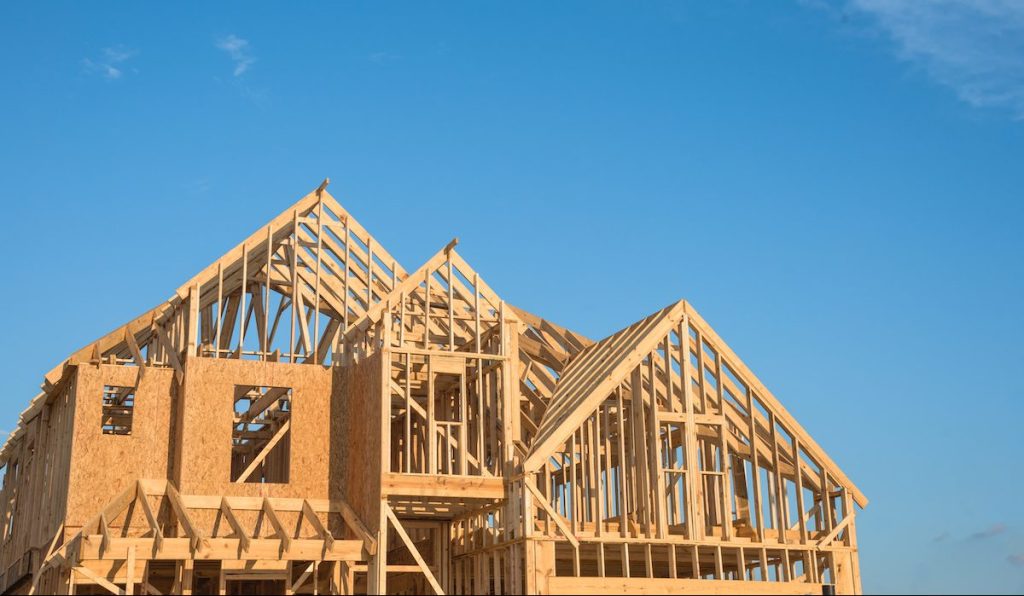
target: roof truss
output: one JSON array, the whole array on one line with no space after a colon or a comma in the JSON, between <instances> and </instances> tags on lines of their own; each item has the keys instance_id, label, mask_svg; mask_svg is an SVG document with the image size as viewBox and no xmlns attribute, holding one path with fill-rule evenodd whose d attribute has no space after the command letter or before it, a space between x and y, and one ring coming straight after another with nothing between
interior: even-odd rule
<instances>
[{"instance_id":1,"label":"roof truss","mask_svg":"<svg viewBox=\"0 0 1024 596\"><path fill-rule=\"evenodd\" d=\"M734 451L751 453L750 442L757 443L764 457L771 457L770 442L792 441L843 486L849 489L858 505L866 507L867 499L741 360L686 301L679 301L633 324L584 350L570 365L558 385L524 465L527 471L537 470L618 387L638 382L657 385L661 401L671 411L684 412L686 401L692 399L697 415L708 414L712 408L726 417L731 427L749 429L746 443L734 442ZM791 447L784 450L778 467L811 470L808 464L792 454ZM750 428L762 440L750 441ZM683 378L688 378L690 387L683 387Z\"/></svg>"}]
</instances>

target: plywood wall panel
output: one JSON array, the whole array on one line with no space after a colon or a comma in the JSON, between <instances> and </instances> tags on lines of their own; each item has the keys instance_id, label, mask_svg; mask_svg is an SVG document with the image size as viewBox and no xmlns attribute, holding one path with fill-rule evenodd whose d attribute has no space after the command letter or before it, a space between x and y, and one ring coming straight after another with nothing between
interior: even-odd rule
<instances>
[{"instance_id":1,"label":"plywood wall panel","mask_svg":"<svg viewBox=\"0 0 1024 596\"><path fill-rule=\"evenodd\" d=\"M103 365L80 365L76 374L75 393L75 410L68 495L67 522L69 528L78 527L90 520L112 499L139 478L165 479L168 473L172 399L174 375L171 369L148 368L140 381L138 367ZM135 404L131 435L102 435L102 400L105 385L136 386Z\"/></svg>"},{"instance_id":2,"label":"plywood wall panel","mask_svg":"<svg viewBox=\"0 0 1024 596\"><path fill-rule=\"evenodd\" d=\"M180 439L180 453L175 481L181 494L248 496L293 497L321 499L328 498L332 373L328 368L313 365L189 357L185 365L184 389L179 404L181 414L176 434ZM290 482L265 484L231 482L230 471L234 391L238 385L285 387L292 389Z\"/></svg>"},{"instance_id":3,"label":"plywood wall panel","mask_svg":"<svg viewBox=\"0 0 1024 596\"><path fill-rule=\"evenodd\" d=\"M373 532L379 531L381 487L382 436L381 432L383 360L382 353L378 352L349 367L340 370L341 382L337 392L342 410L340 414L340 432L339 450L332 452L338 457L341 476L339 489L342 498L351 505L367 527Z\"/></svg>"}]
</instances>

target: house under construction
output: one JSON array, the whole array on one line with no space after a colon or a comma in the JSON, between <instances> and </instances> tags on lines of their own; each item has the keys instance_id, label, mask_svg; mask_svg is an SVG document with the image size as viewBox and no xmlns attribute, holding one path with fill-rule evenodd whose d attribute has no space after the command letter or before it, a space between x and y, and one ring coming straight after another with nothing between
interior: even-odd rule
<instances>
[{"instance_id":1,"label":"house under construction","mask_svg":"<svg viewBox=\"0 0 1024 596\"><path fill-rule=\"evenodd\" d=\"M677 301L598 342L506 303L449 244L414 271L405 270L327 191L325 182L179 288L170 299L69 356L49 372L2 449L0 592L16 594L518 594L706 593L852 594L861 592L854 516L868 500L688 302Z\"/></svg>"}]
</instances>

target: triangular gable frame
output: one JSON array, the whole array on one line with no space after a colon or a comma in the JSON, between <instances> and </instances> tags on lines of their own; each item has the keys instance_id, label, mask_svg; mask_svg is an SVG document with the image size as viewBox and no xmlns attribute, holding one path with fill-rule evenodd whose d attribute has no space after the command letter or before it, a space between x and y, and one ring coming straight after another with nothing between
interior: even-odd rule
<instances>
[{"instance_id":1,"label":"triangular gable frame","mask_svg":"<svg viewBox=\"0 0 1024 596\"><path fill-rule=\"evenodd\" d=\"M648 354L653 352L668 333L683 323L697 330L700 336L717 350L722 360L747 386L756 398L792 436L798 440L801 447L841 485L849 490L856 504L863 508L869 501L839 467L695 310L684 299L660 310L589 347L575 359L566 371L554 394L532 447L523 464L525 472L537 471L582 422L591 416L614 388L630 381L629 376Z\"/></svg>"},{"instance_id":2,"label":"triangular gable frame","mask_svg":"<svg viewBox=\"0 0 1024 596\"><path fill-rule=\"evenodd\" d=\"M406 272L397 262L337 201L326 189L327 182L308 194L178 288L167 301L77 351L46 375L46 381L55 384L61 378L64 366L90 360L95 351L104 356L114 350L126 350L125 333L131 333L140 345L148 338L147 333L154 323L158 324L175 308L187 300L196 285L201 291L200 309L216 300L216 286L219 275L224 281L222 292L226 295L240 287L243 256L255 268L266 262L268 230L271 230L272 244L278 247L292 235L296 223L305 224L321 204L335 215L343 230L350 232L372 251L372 258L360 247L350 246L347 252L354 257L353 263L346 264L350 275L365 278L367 260L372 264L374 281L406 278ZM382 283L383 287L373 288L374 298L378 300L391 289ZM392 263L392 275L388 276L376 261ZM301 230L300 242L310 241L307 231ZM330 305L329 295L324 293L323 298ZM342 310L342 305L334 303L335 310ZM357 312L351 320L355 320L363 312Z\"/></svg>"},{"instance_id":3,"label":"triangular gable frame","mask_svg":"<svg viewBox=\"0 0 1024 596\"><path fill-rule=\"evenodd\" d=\"M491 317L521 324L520 320L497 294L455 250L457 240L453 240L395 286L389 294L357 320L351 324L345 334L346 343L366 341L366 335L387 313L392 314L409 298L423 294L430 280L431 301L438 294L435 290L441 289L449 299L464 309L489 313ZM454 325L443 330L451 337L475 344L477 340L466 325L458 326ZM467 279L473 287L467 287L460 278ZM406 315L417 315L407 311Z\"/></svg>"},{"instance_id":4,"label":"triangular gable frame","mask_svg":"<svg viewBox=\"0 0 1024 596\"><path fill-rule=\"evenodd\" d=\"M44 376L41 391L21 415L18 428L9 435L0 452L0 461L6 461L6 448L29 420L35 417L73 368L84 362L104 360L111 356L138 361L137 349L154 341L165 346L164 325L188 306L190 297L197 291L200 297L192 315L232 293L237 293L242 283L243 260L248 282L252 284L252 273L267 265L267 245L272 247L272 257L283 251L290 256L297 228L299 250L294 258L300 266L299 280L306 289L299 292L305 308L313 302L315 281L310 251L317 241L310 231L322 222L322 228L331 232L321 234L323 244L316 254L347 256L339 262L331 256L336 269L346 268L346 282L320 275L319 308L352 323L384 298L396 283L406 278L406 271L326 189L329 180L325 180L318 188L307 194L179 287L166 301L74 352ZM271 284L290 284L278 274L271 277ZM310 320L306 329L298 328L308 340ZM371 270L373 283L367 288L367 274ZM281 264L279 259L273 261L271 267L276 270ZM170 359L177 362L177 354L171 353ZM175 365L180 379L180 361ZM389 272L382 264L390 264Z\"/></svg>"}]
</instances>

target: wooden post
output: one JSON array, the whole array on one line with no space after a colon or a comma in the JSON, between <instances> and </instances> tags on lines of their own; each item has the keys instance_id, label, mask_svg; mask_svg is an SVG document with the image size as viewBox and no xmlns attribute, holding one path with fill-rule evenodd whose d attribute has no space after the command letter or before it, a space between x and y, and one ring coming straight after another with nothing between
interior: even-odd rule
<instances>
[{"instance_id":1,"label":"wooden post","mask_svg":"<svg viewBox=\"0 0 1024 596\"><path fill-rule=\"evenodd\" d=\"M194 563L192 559L185 559L180 564L181 567L180 592L183 596L189 596L192 594L193 580L193 575Z\"/></svg>"}]
</instances>

